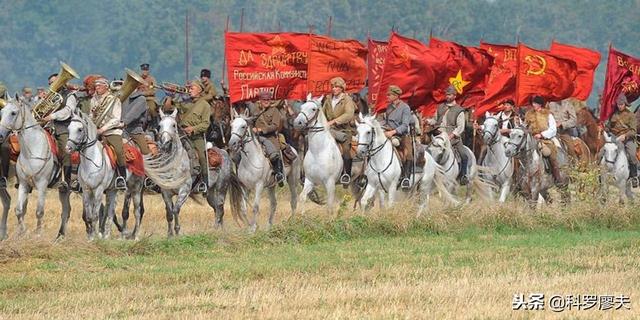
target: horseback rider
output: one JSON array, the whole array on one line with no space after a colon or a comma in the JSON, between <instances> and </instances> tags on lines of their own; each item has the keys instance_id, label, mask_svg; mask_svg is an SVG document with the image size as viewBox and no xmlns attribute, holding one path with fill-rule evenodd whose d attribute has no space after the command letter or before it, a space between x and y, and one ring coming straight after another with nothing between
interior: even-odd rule
<instances>
[{"instance_id":1,"label":"horseback rider","mask_svg":"<svg viewBox=\"0 0 640 320\"><path fill-rule=\"evenodd\" d=\"M557 102L550 102L549 107L556 121L558 135L567 135L571 137L578 137L577 122L577 116L575 110L568 99L566 99L559 103Z\"/></svg>"},{"instance_id":2,"label":"horseback rider","mask_svg":"<svg viewBox=\"0 0 640 320\"><path fill-rule=\"evenodd\" d=\"M346 187L351 181L351 168L352 164L351 149L351 144L353 132L353 127L352 122L356 108L355 104L350 96L345 93L346 87L346 83L344 79L340 77L335 77L330 80L332 91L331 95L326 97L323 104L323 111L328 121L327 125L340 148L343 160L343 173L340 179L340 183Z\"/></svg>"},{"instance_id":3,"label":"horseback rider","mask_svg":"<svg viewBox=\"0 0 640 320\"><path fill-rule=\"evenodd\" d=\"M200 73L200 80L204 86L204 90L202 94L203 99L207 101L210 105L211 104L213 103L213 99L217 96L217 93L215 87L212 83L210 79L211 75L211 71L208 69L202 69Z\"/></svg>"},{"instance_id":4,"label":"horseback rider","mask_svg":"<svg viewBox=\"0 0 640 320\"><path fill-rule=\"evenodd\" d=\"M123 112L122 116L122 120L124 127L124 131L128 136L138 147L143 155L147 155L151 152L147 143L144 130L143 128L147 119L147 105L144 93L145 86L141 83L122 105Z\"/></svg>"},{"instance_id":5,"label":"horseback rider","mask_svg":"<svg viewBox=\"0 0 640 320\"><path fill-rule=\"evenodd\" d=\"M194 189L206 195L208 184L208 165L206 155L206 147L204 135L210 123L211 108L207 102L202 96L205 87L200 80L192 80L189 86L189 95L191 98L191 102L173 102L173 95L169 95L165 101L165 109L173 103L180 113L180 125L196 151L200 167L200 180Z\"/></svg>"},{"instance_id":6,"label":"horseback rider","mask_svg":"<svg viewBox=\"0 0 640 320\"><path fill-rule=\"evenodd\" d=\"M280 153L279 133L282 129L283 120L282 115L275 104L271 100L271 93L263 90L259 95L258 105L260 110L255 119L255 124L252 131L258 136L258 140L262 145L267 156L271 163L276 180L280 187L284 186L283 162Z\"/></svg>"},{"instance_id":7,"label":"horseback rider","mask_svg":"<svg viewBox=\"0 0 640 320\"><path fill-rule=\"evenodd\" d=\"M145 80L145 84L144 88L143 93L146 99L147 107L148 112L147 113L149 120L148 122L154 129L157 124L159 115L158 114L158 107L155 98L155 89L153 86L157 84L156 80L150 73L150 66L147 62L140 65L141 73L141 77Z\"/></svg>"},{"instance_id":8,"label":"horseback rider","mask_svg":"<svg viewBox=\"0 0 640 320\"><path fill-rule=\"evenodd\" d=\"M71 165L70 156L65 150L68 138L68 124L69 126L73 114L77 107L78 102L76 92L71 90L66 83L58 92L62 97L63 99L61 108L42 119L43 123L53 122L54 130L54 137L56 141L58 152L58 160L63 168L63 180L59 181L58 188L63 191L68 190L70 184L74 185L78 182L71 180L72 169ZM48 77L48 83L50 85L57 80L59 74L55 73Z\"/></svg>"},{"instance_id":9,"label":"horseback rider","mask_svg":"<svg viewBox=\"0 0 640 320\"><path fill-rule=\"evenodd\" d=\"M6 189L8 176L9 172L10 163L9 140L8 138L0 144L0 189ZM7 89L5 85L0 81L0 99L7 100Z\"/></svg>"},{"instance_id":10,"label":"horseback rider","mask_svg":"<svg viewBox=\"0 0 640 320\"><path fill-rule=\"evenodd\" d=\"M398 147L398 151L403 161L401 180L401 187L408 190L411 186L410 179L411 169L413 165L413 153L412 138L410 134L410 127L413 125L412 120L412 116L410 108L405 102L400 99L402 92L401 88L395 85L390 85L387 94L387 99L389 103L383 115L382 125L385 132L385 136L391 140L394 146Z\"/></svg>"},{"instance_id":11,"label":"horseback rider","mask_svg":"<svg viewBox=\"0 0 640 320\"><path fill-rule=\"evenodd\" d=\"M107 79L103 77L99 77L94 81L95 89L95 94L91 101L91 116L97 128L97 133L99 137L113 148L116 158L117 167L114 188L117 190L126 190L126 163L123 148L122 133L123 133L121 120L122 108L121 102L116 95L110 92L109 83Z\"/></svg>"},{"instance_id":12,"label":"horseback rider","mask_svg":"<svg viewBox=\"0 0 640 320\"><path fill-rule=\"evenodd\" d=\"M637 171L638 161L636 154L637 149L636 140L637 121L635 115L628 109L629 105L628 101L624 93L621 93L616 100L617 107L608 122L607 127L612 134L616 136L617 141L624 144L625 149L629 163L629 177L634 188L638 187Z\"/></svg>"},{"instance_id":13,"label":"horseback rider","mask_svg":"<svg viewBox=\"0 0 640 320\"><path fill-rule=\"evenodd\" d=\"M462 140L465 129L466 122L463 108L457 104L456 99L457 91L453 86L449 86L445 91L446 97L446 102L441 104L437 107L436 118L436 124L448 134L452 147L459 154L461 161L459 179L461 185L466 185L468 182L467 172L468 160Z\"/></svg>"},{"instance_id":14,"label":"horseback rider","mask_svg":"<svg viewBox=\"0 0 640 320\"><path fill-rule=\"evenodd\" d=\"M515 102L511 99L505 99L501 104L502 111L500 111L497 117L499 122L500 130L500 134L504 136L509 136L510 130L518 125L520 121L520 119L515 111Z\"/></svg>"},{"instance_id":15,"label":"horseback rider","mask_svg":"<svg viewBox=\"0 0 640 320\"><path fill-rule=\"evenodd\" d=\"M556 136L557 131L557 127L555 119L553 115L549 109L545 108L545 101L543 97L539 96L533 96L531 100L532 107L525 113L525 125L531 132L535 138L544 146L542 147L548 149L548 156L543 149L543 156L548 158L554 180L556 185L562 187L566 186L567 181L564 181L560 173L560 165L558 161L557 154L558 152L557 147L553 140Z\"/></svg>"}]
</instances>

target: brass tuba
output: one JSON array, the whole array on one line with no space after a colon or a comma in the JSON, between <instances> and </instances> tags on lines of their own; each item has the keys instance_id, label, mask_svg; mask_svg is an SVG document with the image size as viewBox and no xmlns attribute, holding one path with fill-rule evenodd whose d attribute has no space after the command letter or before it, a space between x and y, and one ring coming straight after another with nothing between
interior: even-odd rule
<instances>
[{"instance_id":1,"label":"brass tuba","mask_svg":"<svg viewBox=\"0 0 640 320\"><path fill-rule=\"evenodd\" d=\"M105 118L111 111L116 101L116 97L121 103L125 101L138 86L145 82L142 77L132 70L125 68L127 76L118 92L111 94L103 100L102 104L95 109L91 111L94 116L94 122L97 127L101 127L103 122Z\"/></svg>"},{"instance_id":2,"label":"brass tuba","mask_svg":"<svg viewBox=\"0 0 640 320\"><path fill-rule=\"evenodd\" d=\"M4 108L6 106L7 102L6 100L0 98L0 109Z\"/></svg>"},{"instance_id":3,"label":"brass tuba","mask_svg":"<svg viewBox=\"0 0 640 320\"><path fill-rule=\"evenodd\" d=\"M60 109L64 100L62 96L59 92L66 84L69 81L74 78L79 78L78 73L69 66L63 62L61 62L61 69L55 82L50 85L49 90L45 98L41 99L31 110L36 121L40 121L52 113Z\"/></svg>"}]
</instances>

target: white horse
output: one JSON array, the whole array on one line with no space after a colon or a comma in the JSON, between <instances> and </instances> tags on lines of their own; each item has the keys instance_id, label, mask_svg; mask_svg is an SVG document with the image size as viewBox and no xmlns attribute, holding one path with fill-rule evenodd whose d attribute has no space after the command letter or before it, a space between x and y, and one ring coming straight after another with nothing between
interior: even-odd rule
<instances>
[{"instance_id":1,"label":"white horse","mask_svg":"<svg viewBox=\"0 0 640 320\"><path fill-rule=\"evenodd\" d=\"M294 127L299 130L305 130L307 134L308 149L305 154L303 165L305 176L304 186L300 196L301 202L306 201L308 195L312 190L315 185L323 185L327 193L327 205L329 212L333 213L335 204L335 185L343 169L343 162L340 150L334 138L331 134L327 125L327 120L322 110L321 103L323 97L314 98L309 94L305 103L301 105L300 112L294 121Z\"/></svg>"},{"instance_id":2,"label":"white horse","mask_svg":"<svg viewBox=\"0 0 640 320\"><path fill-rule=\"evenodd\" d=\"M26 212L28 200L28 194L35 187L38 192L38 198L36 211L37 223L36 234L41 234L43 226L44 207L47 189L57 177L56 161L48 141L47 135L44 130L35 120L27 105L9 102L1 111L0 130L0 143L6 139L10 131L17 132L21 150L16 165L16 174L19 183L18 196L18 202L15 208L19 226L19 233L24 233L26 229L24 219ZM62 205L61 224L57 238L64 237L70 212L69 191L58 190L59 198ZM64 152L63 149L57 152Z\"/></svg>"},{"instance_id":3,"label":"white horse","mask_svg":"<svg viewBox=\"0 0 640 320\"><path fill-rule=\"evenodd\" d=\"M276 182L272 172L270 161L264 154L260 143L252 130L251 121L245 116L238 116L234 109L233 116L233 120L231 124L231 137L228 144L233 152L240 155L240 161L237 167L237 174L240 181L246 188L254 192L253 211L253 216L250 222L250 227L253 232L257 229L257 216L259 212L259 203L263 189L267 188L270 204L270 213L268 223L270 228L273 224L277 204L275 193ZM297 157L290 166L284 168L284 172L291 195L290 196L291 215L294 215L297 205L297 192L296 188L300 174L300 157ZM246 215L246 205L243 204L243 215Z\"/></svg>"},{"instance_id":4,"label":"white horse","mask_svg":"<svg viewBox=\"0 0 640 320\"><path fill-rule=\"evenodd\" d=\"M66 147L67 152L80 151L80 162L78 170L78 180L83 191L83 216L87 229L88 240L93 240L96 235L101 236L107 240L110 236L112 222L115 218L115 212L117 191L111 183L116 172L110 163L105 146L98 140L96 126L85 114L81 113L74 114L68 127L69 135ZM137 239L142 218L140 206L143 183L143 178L127 172L127 186L126 197L130 197L133 201L135 218L136 218L135 227L128 238ZM101 211L103 194L106 194L106 207ZM122 233L124 237L127 232L123 229Z\"/></svg>"},{"instance_id":5,"label":"white horse","mask_svg":"<svg viewBox=\"0 0 640 320\"><path fill-rule=\"evenodd\" d=\"M482 139L487 148L486 153L480 165L489 169L489 173L486 174L491 181L500 187L500 194L499 201L504 203L510 191L513 178L514 167L512 159L506 156L505 151L505 145L508 140L508 138L500 134L500 127L498 117L488 112L485 115L485 120L482 127Z\"/></svg>"},{"instance_id":6,"label":"white horse","mask_svg":"<svg viewBox=\"0 0 640 320\"><path fill-rule=\"evenodd\" d=\"M368 202L377 192L378 194L381 208L385 208L385 199L388 194L388 207L392 207L395 201L398 183L401 173L401 167L399 159L392 145L391 140L386 137L381 126L374 116L368 116L364 117L360 113L359 118L360 122L357 124L358 140L357 152L359 157L364 158L366 167L364 170L368 183L359 204L364 211Z\"/></svg>"},{"instance_id":7,"label":"white horse","mask_svg":"<svg viewBox=\"0 0 640 320\"><path fill-rule=\"evenodd\" d=\"M599 164L601 168L602 197L606 197L606 190L609 183L611 183L619 189L620 195L620 202L624 202L624 197L631 201L633 198L633 193L631 189L631 185L628 180L630 172L629 171L627 155L623 144L607 133L608 132L603 131L604 143L602 150L602 158Z\"/></svg>"},{"instance_id":8,"label":"white horse","mask_svg":"<svg viewBox=\"0 0 640 320\"><path fill-rule=\"evenodd\" d=\"M427 149L435 161L444 169L443 174L446 180L446 184L449 191L453 192L457 184L456 180L460 170L458 161L454 153L448 134L444 133L434 136L431 144ZM492 197L491 184L487 183L479 174L480 169L476 164L476 158L472 151L467 147L463 145L463 149L468 159L467 172L469 183L466 187L466 203L471 202L471 190L475 192L482 198L489 201Z\"/></svg>"}]
</instances>

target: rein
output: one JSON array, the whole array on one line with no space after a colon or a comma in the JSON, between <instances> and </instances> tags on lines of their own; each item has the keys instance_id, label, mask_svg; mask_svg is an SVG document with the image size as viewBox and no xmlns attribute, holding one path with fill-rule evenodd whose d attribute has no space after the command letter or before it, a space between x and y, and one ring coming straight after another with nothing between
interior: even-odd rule
<instances>
[{"instance_id":1,"label":"rein","mask_svg":"<svg viewBox=\"0 0 640 320\"><path fill-rule=\"evenodd\" d=\"M88 141L88 133L84 133L82 141L78 141L68 138L68 141L72 142L75 146L75 150L79 152L80 156L87 160L94 166L99 170L101 166L105 164L105 160L103 156L100 165L99 165L91 159L85 155L85 151L96 144L98 140L97 138L92 141ZM81 124L83 128L87 128L86 123L80 120L72 118L70 122L77 122Z\"/></svg>"},{"instance_id":2,"label":"rein","mask_svg":"<svg viewBox=\"0 0 640 320\"><path fill-rule=\"evenodd\" d=\"M380 152L390 140L387 138L384 143L372 149L369 148L373 144L376 134L375 130L372 127L372 134L369 143L358 143L358 146L367 146L367 153L365 156L365 161L367 161L368 165L377 175L380 184L385 193L389 193L388 192L381 180L381 176L385 171L389 169L393 162L393 158L394 154L392 149L390 160L384 169L378 170L372 166L372 163L368 160Z\"/></svg>"}]
</instances>

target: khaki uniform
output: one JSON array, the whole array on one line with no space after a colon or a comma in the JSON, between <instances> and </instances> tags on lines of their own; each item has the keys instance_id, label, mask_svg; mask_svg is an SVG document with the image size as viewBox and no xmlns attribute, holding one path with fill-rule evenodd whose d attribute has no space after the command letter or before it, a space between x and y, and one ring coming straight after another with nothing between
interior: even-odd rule
<instances>
[{"instance_id":1,"label":"khaki uniform","mask_svg":"<svg viewBox=\"0 0 640 320\"><path fill-rule=\"evenodd\" d=\"M205 87L202 93L202 98L208 102L210 104L214 103L213 102L214 97L218 95L217 94L215 87L212 83L210 79L205 86Z\"/></svg>"},{"instance_id":2,"label":"khaki uniform","mask_svg":"<svg viewBox=\"0 0 640 320\"><path fill-rule=\"evenodd\" d=\"M259 134L259 140L264 146L269 159L273 159L279 156L280 144L278 134L282 129L282 125L283 121L282 114L278 108L273 103L258 114L255 123L255 127L261 130Z\"/></svg>"},{"instance_id":3,"label":"khaki uniform","mask_svg":"<svg viewBox=\"0 0 640 320\"><path fill-rule=\"evenodd\" d=\"M158 117L157 104L155 98L155 89L150 86L157 84L156 79L150 75L143 79L146 81L147 86L146 90L144 90L143 94L146 98L148 111L150 117L154 119Z\"/></svg>"},{"instance_id":4,"label":"khaki uniform","mask_svg":"<svg viewBox=\"0 0 640 320\"><path fill-rule=\"evenodd\" d=\"M211 110L210 106L203 97L197 97L194 102L186 103L176 103L176 106L180 114L180 126L184 128L189 127L193 127L193 132L189 137L194 148L198 155L201 172L206 172L208 165L205 154L206 150L206 146L204 136L208 127L209 127Z\"/></svg>"},{"instance_id":5,"label":"khaki uniform","mask_svg":"<svg viewBox=\"0 0 640 320\"><path fill-rule=\"evenodd\" d=\"M638 162L636 155L637 148L635 136L637 131L637 121L635 116L632 112L625 108L622 112L616 110L610 119L608 127L610 128L611 133L618 137L625 135L623 142L629 161L633 164L637 166Z\"/></svg>"},{"instance_id":6,"label":"khaki uniform","mask_svg":"<svg viewBox=\"0 0 640 320\"><path fill-rule=\"evenodd\" d=\"M355 104L350 96L344 93L342 93L340 98L334 108L332 105L332 97L330 96L325 99L323 106L323 111L328 121L335 120L335 123L331 129L333 131L337 131L346 135L346 139L343 141L337 141L341 149L342 155L351 160L351 142L353 134L353 128L351 123L354 118L356 108Z\"/></svg>"},{"instance_id":7,"label":"khaki uniform","mask_svg":"<svg viewBox=\"0 0 640 320\"><path fill-rule=\"evenodd\" d=\"M531 131L532 135L540 134L545 131L549 128L548 123L549 119L548 118L551 113L548 109L542 109L541 111L537 112L532 108L526 112L525 117L525 124ZM548 139L540 139L540 142L550 149L551 154L549 158L556 159L557 153L557 148L555 144L552 140Z\"/></svg>"}]
</instances>

